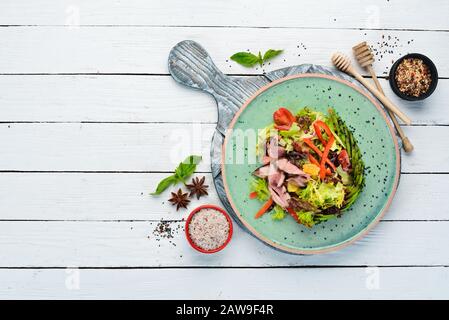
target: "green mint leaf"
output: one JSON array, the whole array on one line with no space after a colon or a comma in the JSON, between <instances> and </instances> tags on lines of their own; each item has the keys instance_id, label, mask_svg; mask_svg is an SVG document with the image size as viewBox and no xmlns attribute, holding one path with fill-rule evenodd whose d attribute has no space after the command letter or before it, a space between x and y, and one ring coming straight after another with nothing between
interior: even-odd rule
<instances>
[{"instance_id":1,"label":"green mint leaf","mask_svg":"<svg viewBox=\"0 0 449 320\"><path fill-rule=\"evenodd\" d=\"M258 53L258 57L259 61L258 61L261 68L263 65L263 61L264 63L260 50Z\"/></svg>"},{"instance_id":2,"label":"green mint leaf","mask_svg":"<svg viewBox=\"0 0 449 320\"><path fill-rule=\"evenodd\" d=\"M159 195L171 185L174 184L176 184L178 181L177 177L174 175L172 175L168 177L159 182L155 192L151 193L151 195Z\"/></svg>"},{"instance_id":3,"label":"green mint leaf","mask_svg":"<svg viewBox=\"0 0 449 320\"><path fill-rule=\"evenodd\" d=\"M251 67L258 63L259 61L259 57L251 53L247 52L238 52L231 56L230 59L246 67Z\"/></svg>"},{"instance_id":4,"label":"green mint leaf","mask_svg":"<svg viewBox=\"0 0 449 320\"><path fill-rule=\"evenodd\" d=\"M269 60L277 56L283 52L283 50L279 50L269 49L270 50L266 51L263 57L263 60L264 62Z\"/></svg>"}]
</instances>

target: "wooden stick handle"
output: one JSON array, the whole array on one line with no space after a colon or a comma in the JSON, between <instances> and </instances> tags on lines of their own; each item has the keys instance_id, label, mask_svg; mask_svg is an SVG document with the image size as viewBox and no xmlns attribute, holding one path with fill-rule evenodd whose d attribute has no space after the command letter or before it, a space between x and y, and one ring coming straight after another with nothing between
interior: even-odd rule
<instances>
[{"instance_id":1,"label":"wooden stick handle","mask_svg":"<svg viewBox=\"0 0 449 320\"><path fill-rule=\"evenodd\" d=\"M357 72L353 69L351 68L347 70L349 72L381 101L384 106L388 109L395 113L405 124L410 125L411 121L409 117L404 114L401 110L392 103L389 99L373 86Z\"/></svg>"},{"instance_id":2,"label":"wooden stick handle","mask_svg":"<svg viewBox=\"0 0 449 320\"><path fill-rule=\"evenodd\" d=\"M395 115L395 114L388 109L386 109L386 110L390 117L402 141L404 151L408 153L412 151L413 151L414 147L407 136L406 136ZM372 67L371 66L367 66L367 68L370 73L378 91L384 94L384 92L378 79Z\"/></svg>"}]
</instances>

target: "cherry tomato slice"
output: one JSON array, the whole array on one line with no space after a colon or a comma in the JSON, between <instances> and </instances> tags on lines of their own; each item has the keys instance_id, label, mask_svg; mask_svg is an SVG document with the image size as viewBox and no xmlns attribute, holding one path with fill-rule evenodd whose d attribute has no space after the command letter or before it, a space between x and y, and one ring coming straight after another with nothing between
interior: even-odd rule
<instances>
[{"instance_id":1,"label":"cherry tomato slice","mask_svg":"<svg viewBox=\"0 0 449 320\"><path fill-rule=\"evenodd\" d=\"M296 119L295 118L294 116L288 109L284 108L279 108L278 110L274 112L273 117L275 123L279 128L283 128L279 130L288 130Z\"/></svg>"}]
</instances>

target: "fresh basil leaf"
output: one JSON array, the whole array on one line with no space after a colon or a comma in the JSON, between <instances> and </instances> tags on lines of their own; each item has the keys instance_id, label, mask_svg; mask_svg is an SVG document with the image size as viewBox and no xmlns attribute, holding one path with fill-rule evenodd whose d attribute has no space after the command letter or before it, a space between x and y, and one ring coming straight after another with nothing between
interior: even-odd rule
<instances>
[{"instance_id":1,"label":"fresh basil leaf","mask_svg":"<svg viewBox=\"0 0 449 320\"><path fill-rule=\"evenodd\" d=\"M230 57L230 59L246 67L252 67L258 63L262 68L263 64L263 63L277 56L283 52L283 50L278 50L270 49L265 52L265 53L262 58L262 55L260 51L259 51L257 55L254 54L249 52L240 52L236 53Z\"/></svg>"},{"instance_id":2,"label":"fresh basil leaf","mask_svg":"<svg viewBox=\"0 0 449 320\"><path fill-rule=\"evenodd\" d=\"M196 165L202 160L202 156L192 155L188 157L181 163L188 164L192 164Z\"/></svg>"},{"instance_id":3,"label":"fresh basil leaf","mask_svg":"<svg viewBox=\"0 0 449 320\"><path fill-rule=\"evenodd\" d=\"M151 195L159 195L171 185L180 182L184 182L192 174L193 174L196 169L197 164L201 161L202 157L200 156L192 155L188 157L182 162L181 162L175 170L175 174L168 177L159 182L155 192L151 193Z\"/></svg>"},{"instance_id":4,"label":"fresh basil leaf","mask_svg":"<svg viewBox=\"0 0 449 320\"><path fill-rule=\"evenodd\" d=\"M247 52L238 52L231 56L230 59L246 67L251 67L258 63L260 61L259 57L251 53Z\"/></svg>"},{"instance_id":5,"label":"fresh basil leaf","mask_svg":"<svg viewBox=\"0 0 449 320\"><path fill-rule=\"evenodd\" d=\"M266 51L263 57L263 60L264 62L273 58L277 56L283 52L283 50L279 50L269 49L270 50Z\"/></svg>"},{"instance_id":6,"label":"fresh basil leaf","mask_svg":"<svg viewBox=\"0 0 449 320\"><path fill-rule=\"evenodd\" d=\"M171 185L174 184L176 184L178 181L177 177L174 175L172 175L168 177L159 182L155 192L151 193L151 195L159 195Z\"/></svg>"},{"instance_id":7,"label":"fresh basil leaf","mask_svg":"<svg viewBox=\"0 0 449 320\"><path fill-rule=\"evenodd\" d=\"M185 160L179 164L175 171L175 175L178 179L180 181L185 181L192 174L193 174L196 169L196 167L199 162L202 158L203 157L199 156L192 155L188 157Z\"/></svg>"}]
</instances>

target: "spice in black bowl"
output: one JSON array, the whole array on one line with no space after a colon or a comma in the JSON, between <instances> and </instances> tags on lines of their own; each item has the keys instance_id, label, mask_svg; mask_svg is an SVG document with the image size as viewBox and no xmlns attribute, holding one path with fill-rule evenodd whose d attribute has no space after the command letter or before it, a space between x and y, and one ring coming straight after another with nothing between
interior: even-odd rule
<instances>
[{"instance_id":1,"label":"spice in black bowl","mask_svg":"<svg viewBox=\"0 0 449 320\"><path fill-rule=\"evenodd\" d=\"M394 63L390 71L389 81L394 93L403 99L411 101L423 100L432 94L437 85L438 79L438 75L436 67L430 59L422 54L413 53L404 56Z\"/></svg>"}]
</instances>

